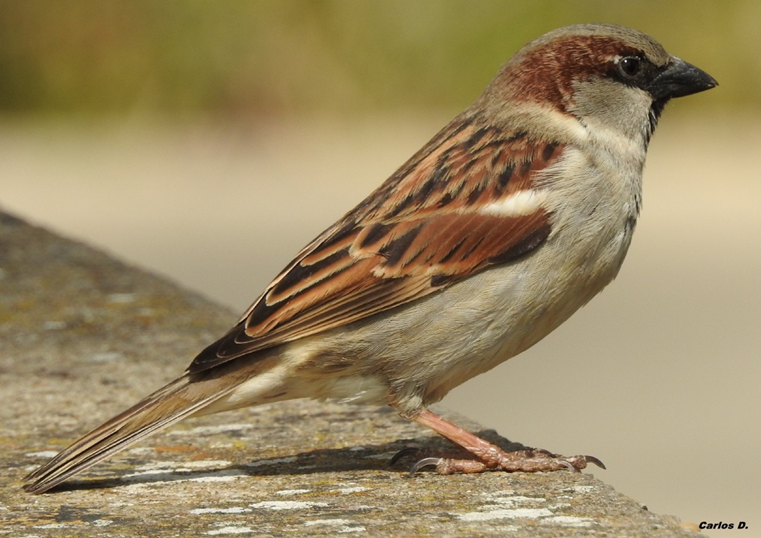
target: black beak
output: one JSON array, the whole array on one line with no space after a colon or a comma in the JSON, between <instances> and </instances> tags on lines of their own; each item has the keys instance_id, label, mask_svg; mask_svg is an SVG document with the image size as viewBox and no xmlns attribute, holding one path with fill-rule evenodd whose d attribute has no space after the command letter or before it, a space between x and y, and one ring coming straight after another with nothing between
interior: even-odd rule
<instances>
[{"instance_id":1,"label":"black beak","mask_svg":"<svg viewBox=\"0 0 761 538\"><path fill-rule=\"evenodd\" d=\"M689 95L710 89L718 85L715 79L700 69L676 57L672 57L672 63L652 81L648 89L656 102Z\"/></svg>"}]
</instances>

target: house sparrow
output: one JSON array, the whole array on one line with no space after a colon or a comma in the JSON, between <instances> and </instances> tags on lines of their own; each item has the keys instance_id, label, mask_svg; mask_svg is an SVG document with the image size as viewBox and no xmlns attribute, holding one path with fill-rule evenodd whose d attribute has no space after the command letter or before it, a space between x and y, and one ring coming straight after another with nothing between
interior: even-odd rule
<instances>
[{"instance_id":1,"label":"house sparrow","mask_svg":"<svg viewBox=\"0 0 761 538\"><path fill-rule=\"evenodd\" d=\"M199 353L183 375L84 436L27 477L26 491L41 493L149 435L183 419L252 405L303 397L391 405L401 416L430 428L464 449L462 458L423 458L412 469L433 465L440 474L498 469L509 471L579 470L600 460L587 456L562 456L539 450L506 452L427 410L453 388L522 352L550 333L615 278L627 252L641 206L641 181L647 146L665 104L671 99L703 91L718 85L710 75L670 54L645 33L614 25L590 24L559 28L531 42L506 63L474 104L455 118L372 194L298 253L228 333Z\"/></svg>"}]
</instances>

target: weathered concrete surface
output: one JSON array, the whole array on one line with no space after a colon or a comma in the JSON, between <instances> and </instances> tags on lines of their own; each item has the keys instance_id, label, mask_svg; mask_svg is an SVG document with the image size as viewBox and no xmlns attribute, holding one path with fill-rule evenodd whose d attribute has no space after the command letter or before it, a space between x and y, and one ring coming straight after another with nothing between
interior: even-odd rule
<instances>
[{"instance_id":1,"label":"weathered concrete surface","mask_svg":"<svg viewBox=\"0 0 761 538\"><path fill-rule=\"evenodd\" d=\"M697 536L672 519L651 513L587 473L512 474L498 473L444 477L425 472L408 479L403 465L392 469L387 464L393 454L405 446L445 447L442 441L385 409L297 401L189 420L99 465L49 494L34 496L21 491L21 477L80 435L180 373L200 348L223 332L237 319L234 314L164 280L125 265L97 251L59 237L0 212L0 332L1 420L0 536L194 536L236 534L255 536L352 535L389 536Z\"/></svg>"}]
</instances>

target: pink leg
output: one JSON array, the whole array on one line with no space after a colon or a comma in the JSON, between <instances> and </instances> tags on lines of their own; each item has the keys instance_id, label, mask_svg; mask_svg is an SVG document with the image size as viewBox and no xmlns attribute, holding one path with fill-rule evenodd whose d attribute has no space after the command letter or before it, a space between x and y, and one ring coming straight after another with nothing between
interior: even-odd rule
<instances>
[{"instance_id":1,"label":"pink leg","mask_svg":"<svg viewBox=\"0 0 761 538\"><path fill-rule=\"evenodd\" d=\"M507 452L473 434L468 432L426 409L414 421L428 427L475 456L476 459L425 458L413 466L411 473L429 465L435 465L438 474L475 473L493 469L497 469L512 472L518 471L527 472L553 471L565 468L576 471L583 469L591 462L605 469L601 461L591 456L561 456L542 450L533 449L511 452Z\"/></svg>"}]
</instances>

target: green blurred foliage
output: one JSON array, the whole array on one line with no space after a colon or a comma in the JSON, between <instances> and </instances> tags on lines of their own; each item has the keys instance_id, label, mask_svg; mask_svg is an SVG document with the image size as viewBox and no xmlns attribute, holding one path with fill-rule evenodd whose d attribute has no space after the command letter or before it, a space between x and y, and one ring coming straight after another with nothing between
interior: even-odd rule
<instances>
[{"instance_id":1,"label":"green blurred foliage","mask_svg":"<svg viewBox=\"0 0 761 538\"><path fill-rule=\"evenodd\" d=\"M456 109L473 100L503 62L521 45L554 27L581 22L615 22L649 32L674 53L702 67L721 82L712 102L761 109L761 32L761 4L756 0L697 1L630 0L622 3L599 0L545 0L525 1L487 0L257 0L0 0L0 111L6 114L120 114L139 113L172 115L202 112L231 115L301 113L324 109L350 112L371 108L412 107L449 107Z\"/></svg>"}]
</instances>

